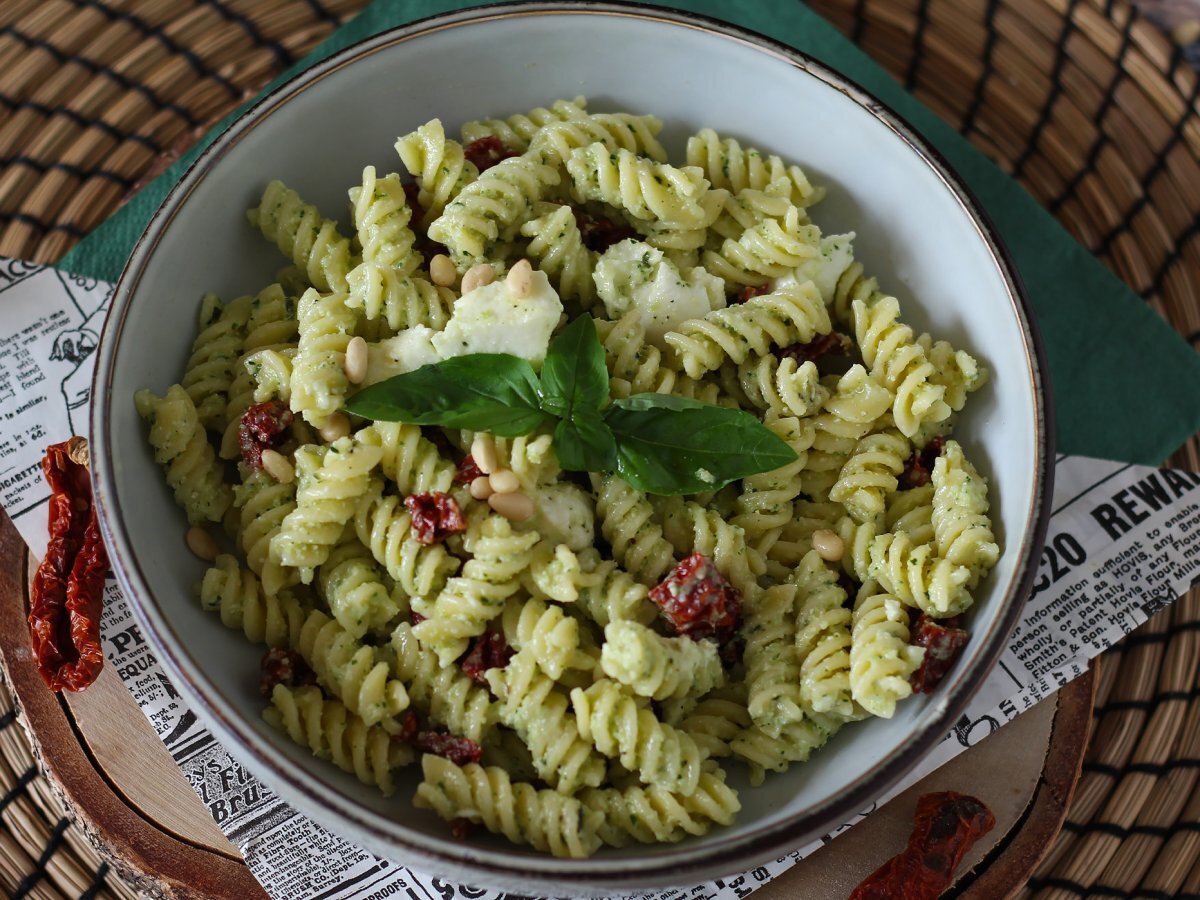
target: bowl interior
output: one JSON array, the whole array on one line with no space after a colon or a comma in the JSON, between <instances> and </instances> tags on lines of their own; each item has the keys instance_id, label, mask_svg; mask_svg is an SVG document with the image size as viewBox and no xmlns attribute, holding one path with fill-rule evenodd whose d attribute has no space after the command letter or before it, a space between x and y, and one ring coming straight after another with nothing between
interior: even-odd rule
<instances>
[{"instance_id":1,"label":"bowl interior","mask_svg":"<svg viewBox=\"0 0 1200 900\"><path fill-rule=\"evenodd\" d=\"M751 42L646 11L541 11L452 18L412 39L403 31L372 40L351 60L333 60L270 98L215 145L169 199L123 277L101 354L94 430L109 463L97 473L104 512L123 579L180 686L234 753L283 796L343 834L397 857L444 870L457 860L478 866L477 881L516 877L648 885L731 869L816 834L873 797L945 731L948 704L959 704L983 676L980 660L996 644L1030 538L1038 498L1042 435L1035 360L1006 275L966 206L903 134L827 75ZM812 760L743 793L737 825L679 845L608 851L590 864L566 863L496 843L451 841L442 823L407 803L415 781L403 782L397 799L385 800L263 725L257 685L259 650L200 610L192 592L204 569L183 544L184 521L151 457L131 396L142 386L161 391L179 379L195 332L196 301L207 290L228 298L260 289L285 262L244 220L268 179L280 178L348 228L346 192L370 163L382 173L401 169L392 147L395 138L437 115L452 136L463 121L516 112L580 93L593 109L653 113L665 121L665 144L680 163L686 136L704 125L799 163L829 194L812 215L826 233L856 231L856 255L901 302L906 321L973 352L992 372L991 384L973 396L955 434L991 482L992 511L1005 555L980 590L972 618L973 641L939 693L900 704L896 717L847 727Z\"/></svg>"}]
</instances>

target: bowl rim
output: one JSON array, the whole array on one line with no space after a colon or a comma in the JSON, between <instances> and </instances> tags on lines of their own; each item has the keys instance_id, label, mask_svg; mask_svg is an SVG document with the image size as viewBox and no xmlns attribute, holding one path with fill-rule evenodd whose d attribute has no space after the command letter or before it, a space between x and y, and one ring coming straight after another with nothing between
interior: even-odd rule
<instances>
[{"instance_id":1,"label":"bowl rim","mask_svg":"<svg viewBox=\"0 0 1200 900\"><path fill-rule=\"evenodd\" d=\"M851 79L809 55L768 36L700 14L632 2L565 2L561 0L513 0L438 14L387 29L348 46L281 82L238 115L188 167L151 218L118 279L100 343L92 389L91 433L99 446L91 476L97 512L115 574L157 657L205 724L286 802L323 824L334 822L340 832L389 855L399 854L434 873L465 866L487 879L532 887L603 886L620 890L690 882L727 874L784 854L848 820L892 787L940 742L998 662L1032 585L1048 525L1053 483L1054 417L1044 345L1019 272L987 213L948 161L901 116ZM710 841L700 849L690 842L659 849L651 856L563 859L523 852L505 854L477 846L440 842L445 849L404 838L389 819L336 792L322 792L303 765L278 756L267 739L257 733L242 710L209 682L200 663L173 635L163 609L156 603L122 523L112 458L111 413L117 347L144 271L166 228L212 167L271 112L314 83L359 60L423 35L482 22L546 14L603 15L660 23L696 30L764 52L840 91L900 138L933 172L970 219L1002 280L1022 336L1035 413L1034 484L1020 547L1005 550L1018 558L999 614L971 657L962 663L976 674L947 687L926 717L890 758L863 772L841 792L791 818Z\"/></svg>"}]
</instances>

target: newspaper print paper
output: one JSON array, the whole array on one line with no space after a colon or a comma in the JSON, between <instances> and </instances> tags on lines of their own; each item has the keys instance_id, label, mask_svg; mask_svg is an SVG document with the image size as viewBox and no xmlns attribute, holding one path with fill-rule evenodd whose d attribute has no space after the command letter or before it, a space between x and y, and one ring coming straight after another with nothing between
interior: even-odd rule
<instances>
[{"instance_id":1,"label":"newspaper print paper","mask_svg":"<svg viewBox=\"0 0 1200 900\"><path fill-rule=\"evenodd\" d=\"M924 776L1084 672L1088 661L1173 601L1200 578L1200 475L1076 457L1056 459L1056 487L1047 545L1025 613L1000 664L952 731L907 779L854 819L809 845L743 874L657 893L658 898L740 898L771 880ZM251 870L274 897L343 900L408 896L414 900L487 900L503 893L447 883L357 848L292 810L237 763L198 721L159 667L115 581L108 582L102 627L106 655L222 831L241 849ZM0 500L34 553L40 557L46 543L46 490L37 468L45 445L85 431L93 354L112 287L18 261L0 261Z\"/></svg>"}]
</instances>

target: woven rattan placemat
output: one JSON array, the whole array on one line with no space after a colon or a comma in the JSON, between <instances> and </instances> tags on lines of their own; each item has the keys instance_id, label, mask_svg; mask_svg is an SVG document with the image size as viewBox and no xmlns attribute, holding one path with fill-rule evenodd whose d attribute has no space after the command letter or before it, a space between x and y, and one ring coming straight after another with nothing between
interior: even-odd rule
<instances>
[{"instance_id":1,"label":"woven rattan placemat","mask_svg":"<svg viewBox=\"0 0 1200 900\"><path fill-rule=\"evenodd\" d=\"M1194 343L1200 343L1200 83L1185 54L1154 23L1120 0L809 0L819 10L1053 211L1069 230ZM366 0L5 0L0 5L0 254L53 262L219 117L300 56ZM1066 827L1025 893L1041 897L1200 897L1200 594L1194 591L1106 655L1097 701L1095 734ZM68 820L33 761L7 691L0 687L0 889L20 897L132 897ZM1178 36L1195 37L1188 17L1200 18L1200 0L1142 0L1147 10L1168 17ZM1200 471L1200 447L1194 439L1171 462Z\"/></svg>"}]
</instances>

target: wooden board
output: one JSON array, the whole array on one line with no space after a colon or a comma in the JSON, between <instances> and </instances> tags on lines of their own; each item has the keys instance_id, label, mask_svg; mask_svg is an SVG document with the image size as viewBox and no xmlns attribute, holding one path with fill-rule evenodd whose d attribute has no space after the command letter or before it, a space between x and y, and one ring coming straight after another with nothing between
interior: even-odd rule
<instances>
[{"instance_id":1,"label":"wooden board","mask_svg":"<svg viewBox=\"0 0 1200 900\"><path fill-rule=\"evenodd\" d=\"M42 765L79 823L125 878L153 894L181 898L266 897L242 862L237 850L219 831L115 673L107 668L93 686L80 694L58 697L45 688L32 664L25 621L29 555L6 515L0 523L0 662ZM989 900L1005 896L1022 885L1061 826L1085 750L1091 716L1092 672L934 773L757 894L765 900L844 898L852 886L905 844L917 795L930 790L952 789L976 794L997 813L998 827L974 849L964 866L979 869L960 878L959 887L969 896Z\"/></svg>"}]
</instances>

